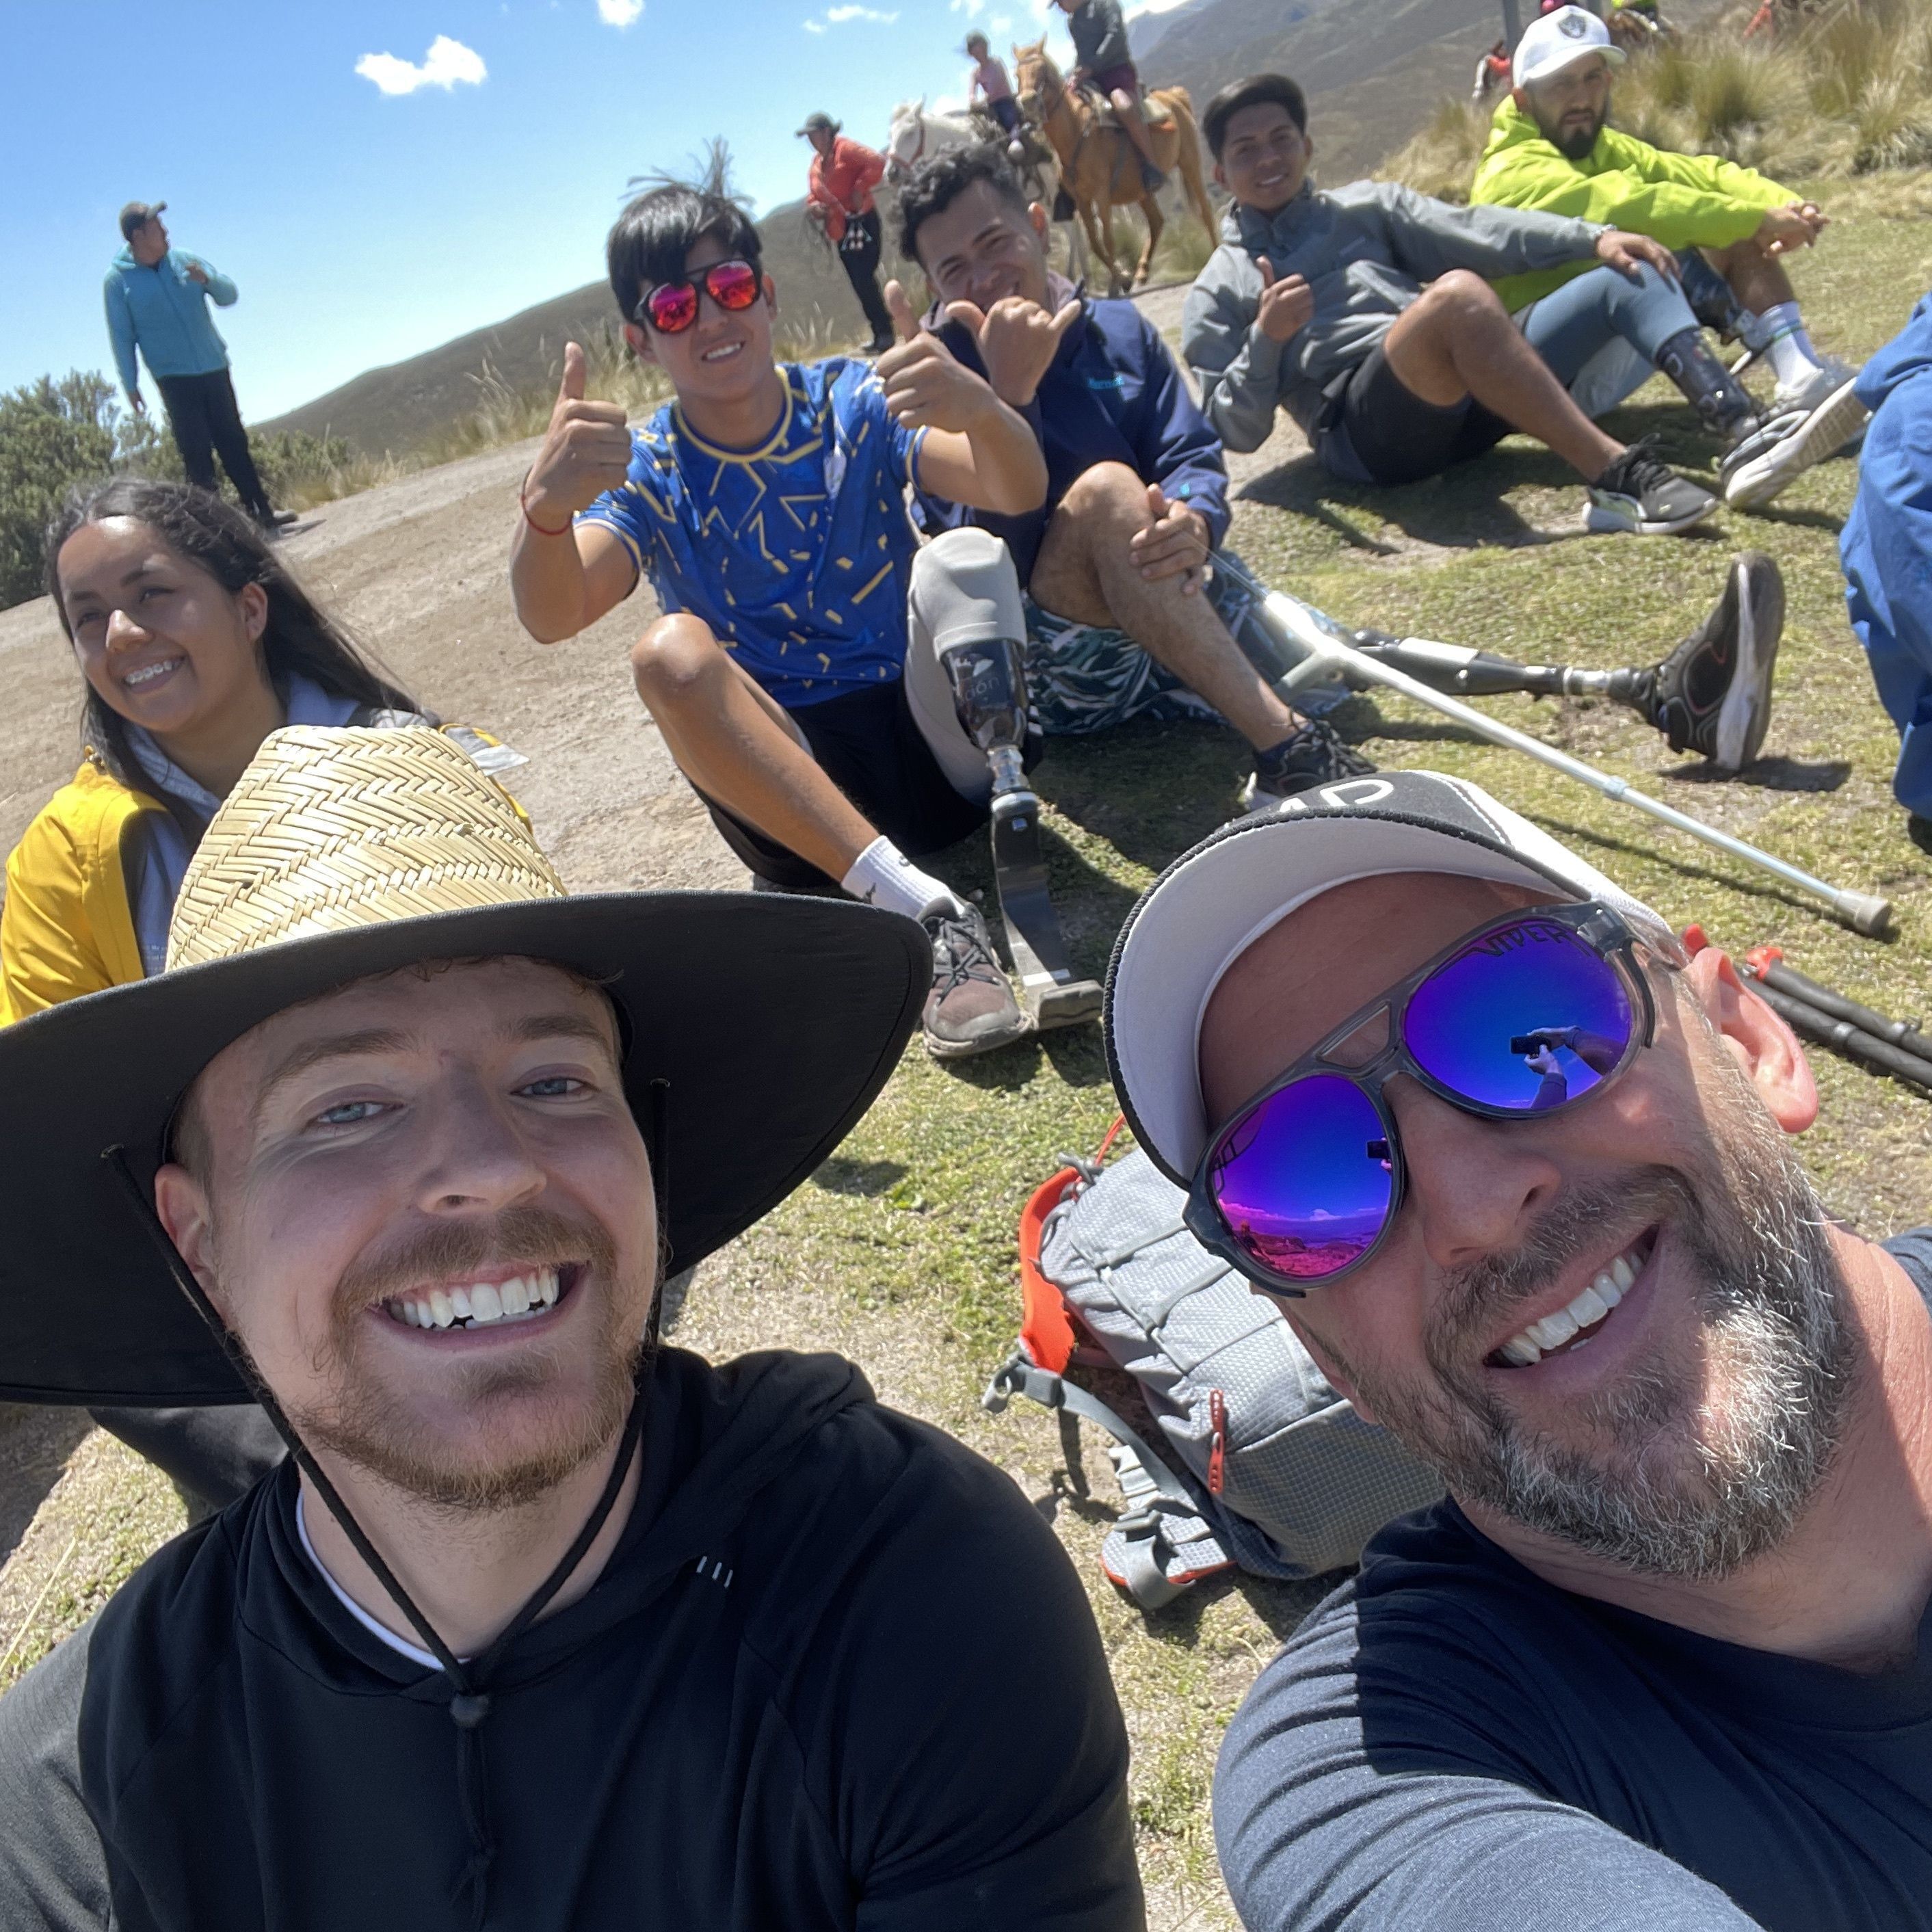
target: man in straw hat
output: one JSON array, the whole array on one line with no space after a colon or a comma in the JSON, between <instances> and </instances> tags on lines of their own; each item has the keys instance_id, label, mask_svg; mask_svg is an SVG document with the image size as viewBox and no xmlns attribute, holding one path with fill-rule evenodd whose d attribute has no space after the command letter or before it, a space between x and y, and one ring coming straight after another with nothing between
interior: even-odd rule
<instances>
[{"instance_id":1,"label":"man in straw hat","mask_svg":"<svg viewBox=\"0 0 1932 1932\"><path fill-rule=\"evenodd\" d=\"M1789 1144L1817 1105L1797 1042L1715 947L1688 958L1664 921L1550 837L1463 781L1409 772L1319 788L1227 828L1172 865L1130 916L1108 988L1107 1045L1127 1118L1153 1160L1188 1193L1187 1224L1276 1304L1336 1387L1442 1473L1450 1496L1371 1540L1358 1579L1317 1610L1256 1684L1223 1745L1214 1803L1222 1867L1247 1927L1372 1926L1391 1932L1900 1928L1932 1926L1932 1229L1878 1246L1830 1220Z\"/></svg>"},{"instance_id":2,"label":"man in straw hat","mask_svg":"<svg viewBox=\"0 0 1932 1932\"><path fill-rule=\"evenodd\" d=\"M656 1344L658 1286L755 1221L820 1163L878 1091L918 1017L931 950L912 922L857 905L724 894L567 896L502 792L436 734L290 729L271 735L208 830L179 897L166 974L51 1009L0 1036L10 1239L0 1274L0 1396L51 1401L262 1400L291 1447L282 1471L159 1553L100 1614L0 1701L0 1924L64 1928L420 1928L1140 1926L1120 1720L1084 1598L1052 1534L1008 1480L941 1434L883 1408L844 1361L768 1352L720 1368Z\"/></svg>"}]
</instances>

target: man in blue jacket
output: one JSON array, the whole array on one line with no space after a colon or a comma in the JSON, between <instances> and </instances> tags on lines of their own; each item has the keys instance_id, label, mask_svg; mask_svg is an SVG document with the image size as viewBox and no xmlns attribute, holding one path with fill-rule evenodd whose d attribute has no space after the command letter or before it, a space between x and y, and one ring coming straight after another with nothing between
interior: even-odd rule
<instances>
[{"instance_id":1,"label":"man in blue jacket","mask_svg":"<svg viewBox=\"0 0 1932 1932\"><path fill-rule=\"evenodd\" d=\"M1857 400L1874 413L1861 455L1859 490L1840 542L1851 622L1868 656L1880 700L1900 730L1902 744L1893 780L1894 796L1908 812L1908 834L1924 849L1932 852L1932 295L1920 300L1905 328L1865 364L1855 384Z\"/></svg>"},{"instance_id":2,"label":"man in blue jacket","mask_svg":"<svg viewBox=\"0 0 1932 1932\"><path fill-rule=\"evenodd\" d=\"M1028 691L1047 735L1093 732L1135 716L1218 715L1248 740L1255 756L1244 805L1373 770L1324 725L1293 710L1251 664L1232 635L1245 616L1246 598L1210 564L1229 526L1226 470L1220 440L1193 402L1159 333L1128 300L1085 300L1046 265L1046 218L994 151L965 148L936 157L916 170L900 193L902 253L920 262L938 302L926 323L1009 404L1030 416L1041 437L1049 478L1046 505L1023 518L1000 518L922 496L920 509L928 528L972 521L1005 538L1026 592ZM1048 334L1057 339L1043 376L1036 349Z\"/></svg>"},{"instance_id":3,"label":"man in blue jacket","mask_svg":"<svg viewBox=\"0 0 1932 1932\"><path fill-rule=\"evenodd\" d=\"M160 216L166 205L133 202L123 207L118 220L125 245L110 267L104 287L107 324L120 380L134 411L145 414L136 352L137 346L160 388L188 482L212 492L218 488L214 461L217 452L245 509L272 532L295 518L272 509L253 460L233 390L226 349L208 314L208 301L225 308L238 300L235 284L196 256L172 248Z\"/></svg>"}]
</instances>

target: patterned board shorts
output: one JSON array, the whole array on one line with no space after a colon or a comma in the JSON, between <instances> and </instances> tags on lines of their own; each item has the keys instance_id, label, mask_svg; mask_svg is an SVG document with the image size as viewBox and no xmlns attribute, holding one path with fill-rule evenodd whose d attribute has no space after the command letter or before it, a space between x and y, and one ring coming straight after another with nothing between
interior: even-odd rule
<instances>
[{"instance_id":1,"label":"patterned board shorts","mask_svg":"<svg viewBox=\"0 0 1932 1932\"><path fill-rule=\"evenodd\" d=\"M1123 632L1112 627L1082 623L1046 610L1029 596L1023 599L1028 626L1026 668L1030 703L1041 728L1048 736L1078 735L1100 731L1136 717L1168 722L1186 718L1216 721L1219 714ZM1216 571L1206 591L1210 604L1237 638L1252 615L1254 598L1226 572ZM1320 715L1347 695L1341 688L1318 688L1297 694L1294 702L1305 715Z\"/></svg>"}]
</instances>

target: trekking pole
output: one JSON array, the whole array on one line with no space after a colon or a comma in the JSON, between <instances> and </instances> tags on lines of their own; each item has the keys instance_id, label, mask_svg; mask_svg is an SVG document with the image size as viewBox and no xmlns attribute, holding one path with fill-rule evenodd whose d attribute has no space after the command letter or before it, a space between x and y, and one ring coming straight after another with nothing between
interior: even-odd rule
<instances>
[{"instance_id":1,"label":"trekking pole","mask_svg":"<svg viewBox=\"0 0 1932 1932\"><path fill-rule=\"evenodd\" d=\"M1894 1020L1823 986L1784 962L1781 948L1768 945L1756 948L1745 956L1744 966L1762 984L1932 1064L1932 1039L1913 1024Z\"/></svg>"},{"instance_id":2,"label":"trekking pole","mask_svg":"<svg viewBox=\"0 0 1932 1932\"><path fill-rule=\"evenodd\" d=\"M1925 1058L1789 990L1794 983L1814 988L1822 998L1852 1012L1865 1014L1882 1027L1898 1026L1778 963L1783 956L1776 946L1755 948L1736 963L1763 1000L1803 1038L1828 1047L1869 1070L1886 1073L1932 1090L1932 1058ZM1686 950L1694 956L1709 944L1700 926L1687 926L1683 935Z\"/></svg>"},{"instance_id":3,"label":"trekking pole","mask_svg":"<svg viewBox=\"0 0 1932 1932\"><path fill-rule=\"evenodd\" d=\"M1639 791L1630 784L1426 685L1394 666L1357 650L1333 619L1258 582L1245 568L1223 554L1214 561L1258 598L1258 614L1288 645L1306 653L1302 661L1271 680L1285 698L1328 671L1339 671L1405 695L1460 723L1490 742L1521 752L1612 800L1628 805L1720 850L1760 868L1826 904L1862 935L1877 935L1886 931L1892 910L1888 900L1834 886L1800 868ZM1412 645L1431 640L1403 640Z\"/></svg>"}]
</instances>

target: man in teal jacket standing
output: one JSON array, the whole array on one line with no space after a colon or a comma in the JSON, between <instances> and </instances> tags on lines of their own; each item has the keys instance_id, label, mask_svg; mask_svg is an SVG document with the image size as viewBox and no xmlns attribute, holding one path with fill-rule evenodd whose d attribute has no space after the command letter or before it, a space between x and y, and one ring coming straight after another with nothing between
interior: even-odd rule
<instances>
[{"instance_id":1,"label":"man in teal jacket standing","mask_svg":"<svg viewBox=\"0 0 1932 1932\"><path fill-rule=\"evenodd\" d=\"M166 204L129 203L121 212L119 223L125 246L112 264L104 286L107 324L121 382L133 410L145 414L136 355L137 346L160 391L188 482L212 493L217 488L214 458L217 453L245 509L271 532L295 518L272 509L251 456L232 384L226 348L207 312L208 299L225 308L238 299L234 283L194 255L172 248L160 216Z\"/></svg>"}]
</instances>

